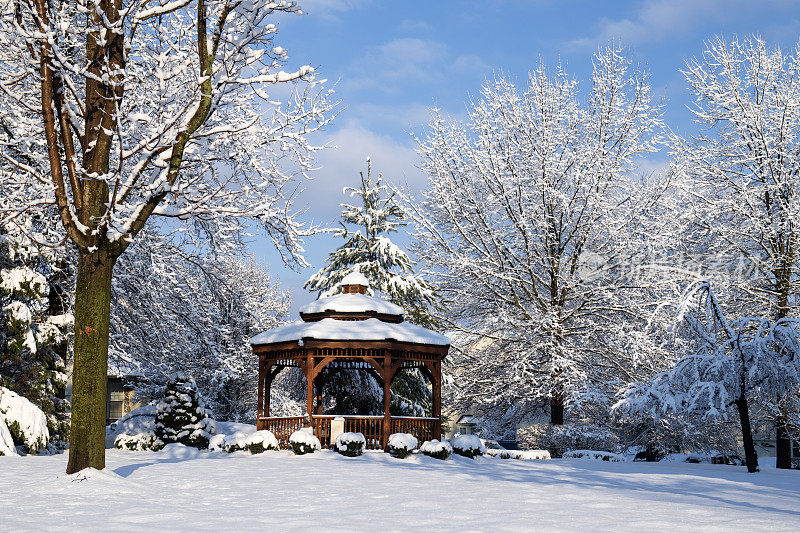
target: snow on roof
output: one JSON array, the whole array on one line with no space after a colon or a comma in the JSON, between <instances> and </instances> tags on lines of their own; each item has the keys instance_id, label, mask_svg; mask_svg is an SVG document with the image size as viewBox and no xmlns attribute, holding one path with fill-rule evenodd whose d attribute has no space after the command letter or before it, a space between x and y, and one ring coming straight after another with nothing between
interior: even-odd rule
<instances>
[{"instance_id":1,"label":"snow on roof","mask_svg":"<svg viewBox=\"0 0 800 533\"><path fill-rule=\"evenodd\" d=\"M301 307L299 312L304 314L311 313L318 313L326 311L330 311L347 313L370 312L375 312L380 314L400 316L404 315L403 308L380 298L371 297L363 294L353 293L347 294L340 294L325 298L322 298Z\"/></svg>"},{"instance_id":2,"label":"snow on roof","mask_svg":"<svg viewBox=\"0 0 800 533\"><path fill-rule=\"evenodd\" d=\"M342 279L339 285L361 285L369 288L369 280L359 271L353 271Z\"/></svg>"},{"instance_id":3,"label":"snow on roof","mask_svg":"<svg viewBox=\"0 0 800 533\"><path fill-rule=\"evenodd\" d=\"M392 339L396 341L445 346L450 345L450 340L445 336L422 327L407 322L397 323L387 323L374 318L365 320L349 321L326 318L316 322L294 322L255 336L250 339L251 345L258 345L289 341L298 341L302 339L374 341L379 341Z\"/></svg>"},{"instance_id":4,"label":"snow on roof","mask_svg":"<svg viewBox=\"0 0 800 533\"><path fill-rule=\"evenodd\" d=\"M478 424L478 420L475 416L471 415L463 415L458 419L457 424L469 424L476 425Z\"/></svg>"}]
</instances>

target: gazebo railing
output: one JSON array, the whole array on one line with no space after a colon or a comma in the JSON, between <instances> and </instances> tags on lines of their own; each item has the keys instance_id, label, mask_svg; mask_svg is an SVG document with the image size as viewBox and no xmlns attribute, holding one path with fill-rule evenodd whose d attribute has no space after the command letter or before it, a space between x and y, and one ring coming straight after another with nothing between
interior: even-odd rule
<instances>
[{"instance_id":1,"label":"gazebo railing","mask_svg":"<svg viewBox=\"0 0 800 533\"><path fill-rule=\"evenodd\" d=\"M303 416L297 416L293 417L263 417L257 420L257 430L269 430L275 435L281 448L285 449L289 448L289 438L292 433L305 425Z\"/></svg>"},{"instance_id":2,"label":"gazebo railing","mask_svg":"<svg viewBox=\"0 0 800 533\"><path fill-rule=\"evenodd\" d=\"M419 417L393 417L391 419L391 429L390 434L397 433L409 433L416 437L420 445L426 441L441 438L435 432L437 418Z\"/></svg>"},{"instance_id":3,"label":"gazebo railing","mask_svg":"<svg viewBox=\"0 0 800 533\"><path fill-rule=\"evenodd\" d=\"M382 450L382 439L384 428L384 416L336 415L344 418L344 432L362 433L365 437L366 443L366 449ZM400 417L392 416L390 420L389 431L386 437L393 433L410 433L418 439L420 446L423 442L440 437L434 434L438 419L426 417ZM296 416L294 417L263 417L258 420L258 429L265 429L274 433L279 442L282 449L288 448L290 434L306 425L304 416ZM335 415L313 415L312 420L312 426L323 447L329 447L333 444L331 440L331 423Z\"/></svg>"}]
</instances>

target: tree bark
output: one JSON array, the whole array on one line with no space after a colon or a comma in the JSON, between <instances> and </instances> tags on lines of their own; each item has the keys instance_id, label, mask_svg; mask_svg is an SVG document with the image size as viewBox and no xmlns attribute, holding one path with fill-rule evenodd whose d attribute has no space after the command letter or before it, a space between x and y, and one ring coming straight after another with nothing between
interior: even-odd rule
<instances>
[{"instance_id":1,"label":"tree bark","mask_svg":"<svg viewBox=\"0 0 800 533\"><path fill-rule=\"evenodd\" d=\"M791 439L787 427L786 419L782 411L776 419L776 467L783 469L792 469L791 456Z\"/></svg>"},{"instance_id":2,"label":"tree bark","mask_svg":"<svg viewBox=\"0 0 800 533\"><path fill-rule=\"evenodd\" d=\"M105 468L105 445L106 397L111 285L115 257L109 253L108 248L103 247L92 252L80 251L79 256L75 295L75 329L72 407L69 456L67 468L68 475L89 467L100 469Z\"/></svg>"},{"instance_id":3,"label":"tree bark","mask_svg":"<svg viewBox=\"0 0 800 533\"><path fill-rule=\"evenodd\" d=\"M550 398L550 421L551 425L564 425L564 413L563 394L559 392L554 392Z\"/></svg>"},{"instance_id":4,"label":"tree bark","mask_svg":"<svg viewBox=\"0 0 800 533\"><path fill-rule=\"evenodd\" d=\"M745 453L745 460L748 472L753 473L759 471L758 463L758 459L753 440L752 432L749 415L749 408L744 389L742 389L741 395L736 401L736 406L739 413L741 428L743 439L743 445Z\"/></svg>"}]
</instances>

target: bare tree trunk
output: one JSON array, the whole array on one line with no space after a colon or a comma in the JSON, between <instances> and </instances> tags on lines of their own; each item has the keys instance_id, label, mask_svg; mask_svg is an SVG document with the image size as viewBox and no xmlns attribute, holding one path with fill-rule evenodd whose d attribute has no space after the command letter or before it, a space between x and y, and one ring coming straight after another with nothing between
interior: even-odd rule
<instances>
[{"instance_id":1,"label":"bare tree trunk","mask_svg":"<svg viewBox=\"0 0 800 533\"><path fill-rule=\"evenodd\" d=\"M748 472L753 473L759 471L758 463L758 459L753 440L752 432L749 415L749 409L744 387L740 395L736 402L736 406L739 413L741 428L743 439L743 445L745 453L745 460Z\"/></svg>"},{"instance_id":2,"label":"bare tree trunk","mask_svg":"<svg viewBox=\"0 0 800 533\"><path fill-rule=\"evenodd\" d=\"M787 426L787 421L782 407L779 407L780 411L776 419L776 468L788 469L792 469L791 456L791 440Z\"/></svg>"},{"instance_id":3,"label":"bare tree trunk","mask_svg":"<svg viewBox=\"0 0 800 533\"><path fill-rule=\"evenodd\" d=\"M555 391L551 394L550 401L550 421L551 425L564 425L564 415L563 392L559 391Z\"/></svg>"},{"instance_id":4,"label":"bare tree trunk","mask_svg":"<svg viewBox=\"0 0 800 533\"><path fill-rule=\"evenodd\" d=\"M111 282L115 257L109 253L107 248L103 247L92 253L81 251L79 255L75 295L75 330L72 409L69 455L67 473L74 473L88 467L103 469L105 465L105 436L103 430L106 421L107 371L110 311Z\"/></svg>"}]
</instances>

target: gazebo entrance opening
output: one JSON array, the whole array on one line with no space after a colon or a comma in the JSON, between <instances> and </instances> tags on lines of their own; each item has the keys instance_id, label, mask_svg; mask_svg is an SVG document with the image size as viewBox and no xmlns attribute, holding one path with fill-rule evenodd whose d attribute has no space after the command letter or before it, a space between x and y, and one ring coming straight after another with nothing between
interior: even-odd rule
<instances>
[{"instance_id":1,"label":"gazebo entrance opening","mask_svg":"<svg viewBox=\"0 0 800 533\"><path fill-rule=\"evenodd\" d=\"M258 407L257 428L273 431L282 446L288 446L289 434L302 427L310 425L324 446L331 446L331 423L338 415L320 415L324 386L341 370L356 370L368 373L383 387L383 416L344 415L344 432L358 432L364 434L369 449L384 449L391 433L411 433L421 442L441 438L441 364L449 349L449 339L437 333L403 321L403 309L383 300L365 295L368 283L362 275L354 273L344 279L342 294L318 300L302 308L300 313L302 320L256 336L251 341L254 352L259 358ZM432 385L432 417L392 416L390 412L390 386L400 370L418 368ZM280 371L288 367L299 367L305 376L307 385L307 415L298 417L270 417L269 406L271 385Z\"/></svg>"}]
</instances>

